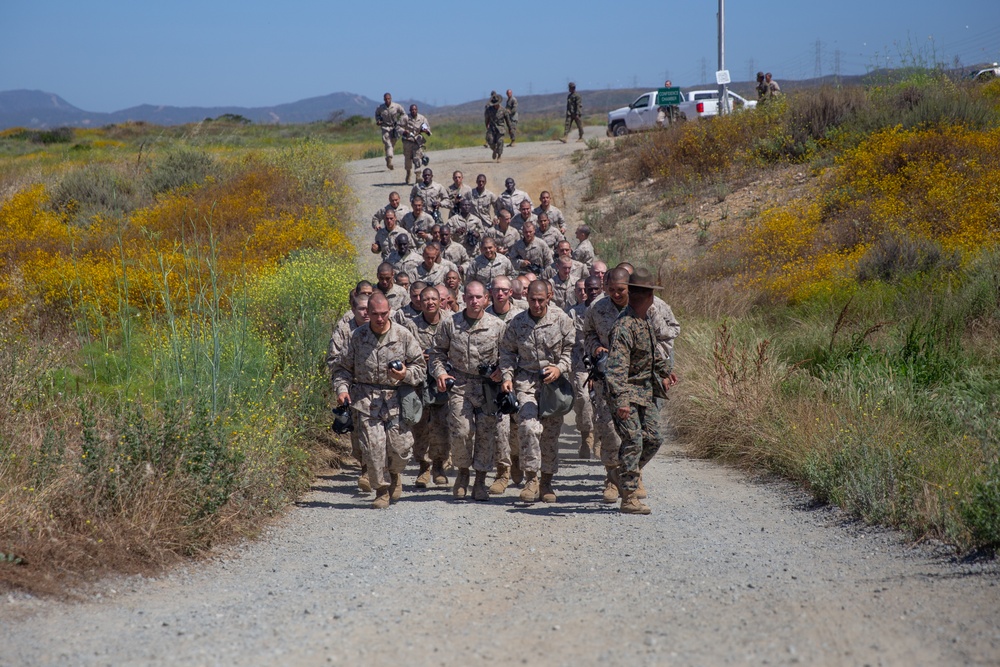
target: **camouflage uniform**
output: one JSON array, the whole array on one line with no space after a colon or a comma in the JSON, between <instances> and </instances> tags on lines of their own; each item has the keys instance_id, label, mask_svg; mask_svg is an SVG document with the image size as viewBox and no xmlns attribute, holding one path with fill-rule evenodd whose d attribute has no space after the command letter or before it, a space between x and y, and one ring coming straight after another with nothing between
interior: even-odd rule
<instances>
[{"instance_id":1,"label":"camouflage uniform","mask_svg":"<svg viewBox=\"0 0 1000 667\"><path fill-rule=\"evenodd\" d=\"M419 170L423 165L423 147L425 140L419 129L425 124L429 129L429 124L425 116L418 113L415 119L406 113L399 123L401 131L409 133L402 135L405 163L405 167L408 173L412 170Z\"/></svg>"},{"instance_id":2,"label":"camouflage uniform","mask_svg":"<svg viewBox=\"0 0 1000 667\"><path fill-rule=\"evenodd\" d=\"M358 326L353 311L348 311L349 318L341 318L335 326L328 347L328 354L326 360L328 369L332 376L337 362L345 350L353 332ZM351 449L351 455L360 462L363 458L358 435L359 431L355 418L355 429L350 433ZM352 412L352 418L357 416Z\"/></svg>"},{"instance_id":3,"label":"camouflage uniform","mask_svg":"<svg viewBox=\"0 0 1000 667\"><path fill-rule=\"evenodd\" d=\"M597 348L602 347L610 349L610 332L620 313L619 309L610 298L605 296L594 301L588 308L584 316L583 328L585 353L592 357L596 355ZM605 379L595 379L594 386L595 429L600 446L602 464L606 467L616 467L618 463L618 453L621 442L613 426L612 415L613 410L609 404Z\"/></svg>"},{"instance_id":4,"label":"camouflage uniform","mask_svg":"<svg viewBox=\"0 0 1000 667\"><path fill-rule=\"evenodd\" d=\"M587 383L589 371L584 363L585 351L583 324L587 306L584 302L571 307L567 312L573 322L576 334L572 351L572 383L574 391L574 402L575 424L583 439L586 440L586 436L594 431L594 409Z\"/></svg>"},{"instance_id":5,"label":"camouflage uniform","mask_svg":"<svg viewBox=\"0 0 1000 667\"><path fill-rule=\"evenodd\" d=\"M588 272L590 267L594 262L596 258L595 252L592 243L588 238L579 242L572 254L573 259L580 262L587 268Z\"/></svg>"},{"instance_id":6,"label":"camouflage uniform","mask_svg":"<svg viewBox=\"0 0 1000 667\"><path fill-rule=\"evenodd\" d=\"M379 248L380 253L383 260L391 253L395 251L395 247L396 238L401 234L410 238L410 246L414 247L414 240L411 234L403 227L397 225L391 232L382 226L376 233L374 242Z\"/></svg>"},{"instance_id":7,"label":"camouflage uniform","mask_svg":"<svg viewBox=\"0 0 1000 667\"><path fill-rule=\"evenodd\" d=\"M498 196L495 205L497 216L500 210L505 209L509 211L513 217L518 215L519 207L521 201L530 199L526 192L515 188L513 192L509 193L505 190Z\"/></svg>"},{"instance_id":8,"label":"camouflage uniform","mask_svg":"<svg viewBox=\"0 0 1000 667\"><path fill-rule=\"evenodd\" d=\"M473 205L472 213L480 218L489 226L496 211L496 206L497 196L486 188L480 193L478 189L472 189L468 197Z\"/></svg>"},{"instance_id":9,"label":"camouflage uniform","mask_svg":"<svg viewBox=\"0 0 1000 667\"><path fill-rule=\"evenodd\" d=\"M557 366L563 376L570 377L573 345L575 334L573 323L567 315L557 308L549 307L545 315L536 322L528 311L519 313L509 323L502 339L500 351L500 367L505 381L512 380L521 407L518 413L518 432L521 452L520 466L525 472L558 473L558 440L563 417L558 415L539 419L536 395L542 383L541 370L550 365Z\"/></svg>"},{"instance_id":10,"label":"camouflage uniform","mask_svg":"<svg viewBox=\"0 0 1000 667\"><path fill-rule=\"evenodd\" d=\"M507 111L504 107L487 105L485 111L486 135L486 141L488 145L495 153L495 158L500 158L503 152L506 132L505 128L510 127L510 119ZM512 127L510 132L514 133Z\"/></svg>"},{"instance_id":11,"label":"camouflage uniform","mask_svg":"<svg viewBox=\"0 0 1000 667\"><path fill-rule=\"evenodd\" d=\"M550 303L565 311L567 311L577 303L575 292L575 286L579 279L571 273L566 281L562 281L557 275L548 280L553 286L553 296Z\"/></svg>"},{"instance_id":12,"label":"camouflage uniform","mask_svg":"<svg viewBox=\"0 0 1000 667\"><path fill-rule=\"evenodd\" d=\"M680 326L675 317L670 306L659 298L654 296L653 304L647 313L647 317L653 326L654 335L657 345L658 353L668 362L668 366L672 368L673 364L673 342L680 333Z\"/></svg>"},{"instance_id":13,"label":"camouflage uniform","mask_svg":"<svg viewBox=\"0 0 1000 667\"><path fill-rule=\"evenodd\" d=\"M523 218L519 212L511 219L510 228L516 229L520 233L523 229L524 224L527 222L532 222L536 228L536 235L540 237L537 232L539 226L537 216L531 213L527 219Z\"/></svg>"},{"instance_id":14,"label":"camouflage uniform","mask_svg":"<svg viewBox=\"0 0 1000 667\"><path fill-rule=\"evenodd\" d=\"M581 263L574 260L570 273L570 277L578 280L585 279L589 274L589 270ZM555 259L554 262L545 268L539 277L546 280L554 280L558 275L557 262Z\"/></svg>"},{"instance_id":15,"label":"camouflage uniform","mask_svg":"<svg viewBox=\"0 0 1000 667\"><path fill-rule=\"evenodd\" d=\"M519 260L525 260L539 267L538 273L551 263L553 258L551 250L545 242L536 237L532 241L530 245L526 245L522 239L518 241L514 245L509 251L508 256L518 273L523 274L528 272L528 268L519 266Z\"/></svg>"},{"instance_id":16,"label":"camouflage uniform","mask_svg":"<svg viewBox=\"0 0 1000 667\"><path fill-rule=\"evenodd\" d=\"M430 234L431 229L436 222L432 216L427 213L426 210L417 218L412 211L408 212L399 223L411 236L417 249L421 249L426 244L427 240L420 234Z\"/></svg>"},{"instance_id":17,"label":"camouflage uniform","mask_svg":"<svg viewBox=\"0 0 1000 667\"><path fill-rule=\"evenodd\" d=\"M486 235L495 240L498 252L499 253L509 256L510 249L521 239L521 234L510 225L505 233L498 227L487 228Z\"/></svg>"},{"instance_id":18,"label":"camouflage uniform","mask_svg":"<svg viewBox=\"0 0 1000 667\"><path fill-rule=\"evenodd\" d=\"M371 222L373 230L378 230L384 228L384 221L387 212L391 210L396 214L397 225L401 224L402 218L411 210L401 202L398 207L394 208L390 204L386 204L384 207L380 208L373 214Z\"/></svg>"},{"instance_id":19,"label":"camouflage uniform","mask_svg":"<svg viewBox=\"0 0 1000 667\"><path fill-rule=\"evenodd\" d=\"M544 232L539 228L537 230L535 235L545 241L554 254L557 243L566 240L564 236L555 225L551 224Z\"/></svg>"},{"instance_id":20,"label":"camouflage uniform","mask_svg":"<svg viewBox=\"0 0 1000 667\"><path fill-rule=\"evenodd\" d=\"M446 275L451 270L457 270L457 267L451 262L442 261L434 263L429 270L423 262L417 266L411 279L425 282L430 286L436 286L443 283Z\"/></svg>"},{"instance_id":21,"label":"camouflage uniform","mask_svg":"<svg viewBox=\"0 0 1000 667\"><path fill-rule=\"evenodd\" d=\"M449 392L447 422L452 445L452 458L454 466L460 469L472 468L478 472L487 472L493 469L498 416L496 405L487 405L484 393L485 380L479 373L479 364L495 364L498 359L498 348L505 326L501 320L485 312L479 320L470 321L462 311L446 318L437 331L431 356L430 373L433 379L446 372L445 361L450 362L455 383Z\"/></svg>"},{"instance_id":22,"label":"camouflage uniform","mask_svg":"<svg viewBox=\"0 0 1000 667\"><path fill-rule=\"evenodd\" d=\"M447 187L447 199L440 205L448 210L448 217L459 214L459 208L458 204L461 200L468 199L471 192L470 186L464 184L459 188L453 183Z\"/></svg>"},{"instance_id":23,"label":"camouflage uniform","mask_svg":"<svg viewBox=\"0 0 1000 667\"><path fill-rule=\"evenodd\" d=\"M396 250L386 256L385 261L393 265L397 272L403 272L412 277L417 265L423 261L422 256L412 248L405 255L400 256Z\"/></svg>"},{"instance_id":24,"label":"camouflage uniform","mask_svg":"<svg viewBox=\"0 0 1000 667\"><path fill-rule=\"evenodd\" d=\"M383 292L387 299L392 310L396 310L409 303L410 299L408 290L398 285L393 284L391 288L387 291L376 285L375 289Z\"/></svg>"},{"instance_id":25,"label":"camouflage uniform","mask_svg":"<svg viewBox=\"0 0 1000 667\"><path fill-rule=\"evenodd\" d=\"M584 135L582 124L583 109L581 97L575 90L567 95L567 99L564 136L568 136L573 125L576 124L579 132L579 138L582 139Z\"/></svg>"},{"instance_id":26,"label":"camouflage uniform","mask_svg":"<svg viewBox=\"0 0 1000 667\"><path fill-rule=\"evenodd\" d=\"M512 279L516 277L517 273L508 258L498 253L493 261L487 260L485 256L481 254L475 257L469 264L466 269L466 281L473 280L478 280L487 286L491 285L494 278L498 276L506 276Z\"/></svg>"},{"instance_id":27,"label":"camouflage uniform","mask_svg":"<svg viewBox=\"0 0 1000 667\"><path fill-rule=\"evenodd\" d=\"M463 244L453 240L446 246L442 245L442 258L450 262L459 267L459 270L464 272L466 267L470 262L469 254Z\"/></svg>"},{"instance_id":28,"label":"camouflage uniform","mask_svg":"<svg viewBox=\"0 0 1000 667\"><path fill-rule=\"evenodd\" d=\"M375 118L376 122L380 128L383 142L385 157L387 165L391 164L394 153L395 136L397 124L406 116L406 112L400 104L393 102L387 105L384 102L377 107L375 114Z\"/></svg>"},{"instance_id":29,"label":"camouflage uniform","mask_svg":"<svg viewBox=\"0 0 1000 667\"><path fill-rule=\"evenodd\" d=\"M508 121L510 130L511 142L512 146L516 139L516 135L518 119L518 102L515 96L512 95L506 99L505 108L509 121Z\"/></svg>"},{"instance_id":30,"label":"camouflage uniform","mask_svg":"<svg viewBox=\"0 0 1000 667\"><path fill-rule=\"evenodd\" d=\"M497 431L495 436L496 450L495 463L510 468L512 463L512 457L520 457L520 449L517 429L512 427L512 422L516 415L512 416L498 413ZM505 327L517 314L525 310L511 302L509 310L502 314L497 314L493 306L489 306L486 312L498 318L503 322Z\"/></svg>"},{"instance_id":31,"label":"camouflage uniform","mask_svg":"<svg viewBox=\"0 0 1000 667\"><path fill-rule=\"evenodd\" d=\"M447 419L448 412L446 405L429 405L425 403L421 420L411 428L414 437L413 452L413 461L418 462L436 462L443 465L450 453L450 443ZM421 349L429 354L434 346L435 336L441 325L450 316L449 312L441 311L439 321L434 324L429 324L422 314L405 322L406 326L416 339ZM431 373L427 382L434 382L435 375Z\"/></svg>"},{"instance_id":32,"label":"camouflage uniform","mask_svg":"<svg viewBox=\"0 0 1000 667\"><path fill-rule=\"evenodd\" d=\"M431 185L425 185L421 179L411 188L410 199L411 205L415 196L420 195L424 201L424 212L433 219L434 208L445 209L444 213L439 210L439 215L443 222L447 217L446 212L450 210L451 204L446 188L439 183L432 181Z\"/></svg>"},{"instance_id":33,"label":"camouflage uniform","mask_svg":"<svg viewBox=\"0 0 1000 667\"><path fill-rule=\"evenodd\" d=\"M565 218L560 209L551 205L547 209L543 209L540 205L532 210L535 216L537 216L544 212L547 214L552 227L558 229L561 233L565 233L566 225Z\"/></svg>"},{"instance_id":34,"label":"camouflage uniform","mask_svg":"<svg viewBox=\"0 0 1000 667\"><path fill-rule=\"evenodd\" d=\"M412 303L408 303L399 309L392 312L391 317L392 321L408 328L407 321L421 315L421 312L412 307Z\"/></svg>"},{"instance_id":35,"label":"camouflage uniform","mask_svg":"<svg viewBox=\"0 0 1000 667\"><path fill-rule=\"evenodd\" d=\"M463 216L459 213L451 217L448 222L452 229L453 235L453 241L457 240L463 245L466 251L469 256L475 256L479 251L479 244L486 235L487 226L482 219L471 213L467 216ZM474 243L470 243L469 232L472 231Z\"/></svg>"},{"instance_id":36,"label":"camouflage uniform","mask_svg":"<svg viewBox=\"0 0 1000 667\"><path fill-rule=\"evenodd\" d=\"M619 473L622 489L634 491L638 488L641 469L652 459L662 444L658 410L654 398L654 385L669 373L665 359L658 353L652 324L648 318L638 318L630 306L625 307L612 329L606 381L610 406L614 413L615 427L621 438ZM623 420L616 414L620 407L630 407L630 416Z\"/></svg>"},{"instance_id":37,"label":"camouflage uniform","mask_svg":"<svg viewBox=\"0 0 1000 667\"><path fill-rule=\"evenodd\" d=\"M352 334L346 349L334 365L333 384L335 393L350 392L351 406L356 415L355 424L359 431L359 443L373 489L387 488L390 482L389 475L402 473L410 457L413 440L412 434L400 415L400 403L397 392L398 383L388 376L390 362L400 360L407 366L403 383L418 387L426 377L426 366L418 343L407 329L391 323L389 330L380 337L372 331L370 325L359 326Z\"/></svg>"}]
</instances>

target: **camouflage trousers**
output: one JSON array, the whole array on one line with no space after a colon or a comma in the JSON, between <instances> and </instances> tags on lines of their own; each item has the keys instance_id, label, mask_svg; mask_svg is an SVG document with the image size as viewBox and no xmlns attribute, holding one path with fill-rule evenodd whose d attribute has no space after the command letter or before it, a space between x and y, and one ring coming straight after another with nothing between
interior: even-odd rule
<instances>
[{"instance_id":1,"label":"camouflage trousers","mask_svg":"<svg viewBox=\"0 0 1000 667\"><path fill-rule=\"evenodd\" d=\"M584 369L579 371L574 370L571 377L574 394L574 402L575 424L578 431L583 435L594 431L594 409L587 384L588 371Z\"/></svg>"},{"instance_id":2,"label":"camouflage trousers","mask_svg":"<svg viewBox=\"0 0 1000 667\"><path fill-rule=\"evenodd\" d=\"M486 137L487 143L493 151L497 153L498 157L502 155L505 142L504 133L494 128L487 129Z\"/></svg>"},{"instance_id":3,"label":"camouflage trousers","mask_svg":"<svg viewBox=\"0 0 1000 667\"><path fill-rule=\"evenodd\" d=\"M594 420L596 435L600 445L601 462L606 467L617 467L619 463L618 453L621 445L621 441L615 428L613 411L608 403L605 383L601 380L594 380Z\"/></svg>"},{"instance_id":4,"label":"camouflage trousers","mask_svg":"<svg viewBox=\"0 0 1000 667\"><path fill-rule=\"evenodd\" d=\"M518 120L514 119L510 119L510 131L511 143L513 143L516 139L517 128Z\"/></svg>"},{"instance_id":5,"label":"camouflage trousers","mask_svg":"<svg viewBox=\"0 0 1000 667\"><path fill-rule=\"evenodd\" d=\"M404 166L407 171L415 170L420 171L423 166L423 142L418 142L410 141L403 139L404 159Z\"/></svg>"},{"instance_id":6,"label":"camouflage trousers","mask_svg":"<svg viewBox=\"0 0 1000 667\"><path fill-rule=\"evenodd\" d=\"M575 124L578 130L580 139L582 139L584 135L584 131L582 125L582 119L578 116L574 117L567 114L565 121L565 128L564 135L568 136L574 124Z\"/></svg>"},{"instance_id":7,"label":"camouflage trousers","mask_svg":"<svg viewBox=\"0 0 1000 667\"><path fill-rule=\"evenodd\" d=\"M394 129L390 128L388 129L382 128L381 132L386 160L391 160L394 156L394 148L395 144Z\"/></svg>"},{"instance_id":8,"label":"camouflage trousers","mask_svg":"<svg viewBox=\"0 0 1000 667\"><path fill-rule=\"evenodd\" d=\"M618 469L622 488L633 491L637 489L641 470L656 454L662 443L658 408L631 404L629 419L622 420L615 413L614 424L622 440L619 452L620 462Z\"/></svg>"},{"instance_id":9,"label":"camouflage trousers","mask_svg":"<svg viewBox=\"0 0 1000 667\"><path fill-rule=\"evenodd\" d=\"M485 403L481 382L471 380L463 386L456 384L449 393L447 408L447 424L451 445L452 464L458 469L471 468L477 471L488 472L493 469L496 444L495 440L497 433L497 415L486 414L483 410Z\"/></svg>"},{"instance_id":10,"label":"camouflage trousers","mask_svg":"<svg viewBox=\"0 0 1000 667\"><path fill-rule=\"evenodd\" d=\"M519 388L517 392L518 400L521 406L517 416L518 433L520 450L520 468L526 472L538 472L554 474L558 471L558 441L563 420L561 415L539 418L535 391L524 391Z\"/></svg>"},{"instance_id":11,"label":"camouflage trousers","mask_svg":"<svg viewBox=\"0 0 1000 667\"><path fill-rule=\"evenodd\" d=\"M403 472L410 457L414 440L411 431L397 417L388 421L358 413L357 419L359 444L372 488L376 489L387 487L390 482L390 473L398 474Z\"/></svg>"},{"instance_id":12,"label":"camouflage trousers","mask_svg":"<svg viewBox=\"0 0 1000 667\"><path fill-rule=\"evenodd\" d=\"M413 461L418 462L445 462L449 456L451 444L449 440L448 421L448 405L424 405L421 421L412 427L413 437Z\"/></svg>"},{"instance_id":13,"label":"camouflage trousers","mask_svg":"<svg viewBox=\"0 0 1000 667\"><path fill-rule=\"evenodd\" d=\"M520 450L517 424L512 420L512 416L500 414L501 419L496 423L495 444L495 463L499 465L503 465L509 468L512 463L512 456L520 458Z\"/></svg>"}]
</instances>

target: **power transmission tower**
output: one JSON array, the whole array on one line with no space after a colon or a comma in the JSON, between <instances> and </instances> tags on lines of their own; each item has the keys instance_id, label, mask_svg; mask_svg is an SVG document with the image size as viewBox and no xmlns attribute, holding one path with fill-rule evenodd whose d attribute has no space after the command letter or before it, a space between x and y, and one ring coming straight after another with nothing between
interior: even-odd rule
<instances>
[{"instance_id":1,"label":"power transmission tower","mask_svg":"<svg viewBox=\"0 0 1000 667\"><path fill-rule=\"evenodd\" d=\"M530 82L529 80L528 89L528 93L530 96L533 92L533 82Z\"/></svg>"},{"instance_id":2,"label":"power transmission tower","mask_svg":"<svg viewBox=\"0 0 1000 667\"><path fill-rule=\"evenodd\" d=\"M748 60L748 76L747 81L755 81L755 61L753 57Z\"/></svg>"},{"instance_id":3,"label":"power transmission tower","mask_svg":"<svg viewBox=\"0 0 1000 667\"><path fill-rule=\"evenodd\" d=\"M702 56L701 61L701 72L700 83L705 84L707 81L707 65L706 58Z\"/></svg>"},{"instance_id":4,"label":"power transmission tower","mask_svg":"<svg viewBox=\"0 0 1000 667\"><path fill-rule=\"evenodd\" d=\"M841 53L840 49L836 49L834 53L834 73L837 81L839 82L841 73Z\"/></svg>"},{"instance_id":5,"label":"power transmission tower","mask_svg":"<svg viewBox=\"0 0 1000 667\"><path fill-rule=\"evenodd\" d=\"M820 40L816 40L815 47L815 56L814 77L818 78L822 76L822 43Z\"/></svg>"},{"instance_id":6,"label":"power transmission tower","mask_svg":"<svg viewBox=\"0 0 1000 667\"><path fill-rule=\"evenodd\" d=\"M638 88L638 79L637 75L633 75L633 88Z\"/></svg>"}]
</instances>

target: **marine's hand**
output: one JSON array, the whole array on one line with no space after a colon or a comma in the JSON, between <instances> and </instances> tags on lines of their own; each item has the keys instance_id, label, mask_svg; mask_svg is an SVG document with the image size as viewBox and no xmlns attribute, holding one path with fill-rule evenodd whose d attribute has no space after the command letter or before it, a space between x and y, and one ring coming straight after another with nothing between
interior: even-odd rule
<instances>
[{"instance_id":1,"label":"marine's hand","mask_svg":"<svg viewBox=\"0 0 1000 667\"><path fill-rule=\"evenodd\" d=\"M619 418L623 420L627 420L629 418L631 411L629 406L625 406L617 409L616 413Z\"/></svg>"},{"instance_id":2,"label":"marine's hand","mask_svg":"<svg viewBox=\"0 0 1000 667\"><path fill-rule=\"evenodd\" d=\"M513 384L511 380L507 380L502 382L501 387L501 391L505 392L509 392L513 391Z\"/></svg>"},{"instance_id":3,"label":"marine's hand","mask_svg":"<svg viewBox=\"0 0 1000 667\"><path fill-rule=\"evenodd\" d=\"M402 370L397 370L390 368L388 370L388 374L391 379L398 381L402 381L405 377L407 368L404 363Z\"/></svg>"},{"instance_id":4,"label":"marine's hand","mask_svg":"<svg viewBox=\"0 0 1000 667\"><path fill-rule=\"evenodd\" d=\"M553 382L561 376L561 372L559 368L555 366L547 366L542 372L543 379L543 383L548 384Z\"/></svg>"},{"instance_id":5,"label":"marine's hand","mask_svg":"<svg viewBox=\"0 0 1000 667\"><path fill-rule=\"evenodd\" d=\"M342 392L337 395L337 399L338 405L343 405L349 402L349 392Z\"/></svg>"},{"instance_id":6,"label":"marine's hand","mask_svg":"<svg viewBox=\"0 0 1000 667\"><path fill-rule=\"evenodd\" d=\"M437 391L444 393L449 390L446 384L448 379L454 380L454 377L446 373L443 373L436 378Z\"/></svg>"}]
</instances>

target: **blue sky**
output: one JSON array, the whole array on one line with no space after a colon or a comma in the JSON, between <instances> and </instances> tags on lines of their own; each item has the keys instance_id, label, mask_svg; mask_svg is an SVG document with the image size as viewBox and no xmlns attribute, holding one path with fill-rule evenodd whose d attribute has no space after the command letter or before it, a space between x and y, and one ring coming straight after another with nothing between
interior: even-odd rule
<instances>
[{"instance_id":1,"label":"blue sky","mask_svg":"<svg viewBox=\"0 0 1000 667\"><path fill-rule=\"evenodd\" d=\"M703 72L715 79L717 0L534 2L518 0L460 3L429 0L359 2L286 0L282 2L211 0L129 1L3 0L4 37L0 40L0 90L37 89L58 94L74 105L90 111L111 111L145 103L186 106L267 106L345 90L378 100L387 89L397 98L415 98L439 105L481 99L493 89L513 88L517 94L558 92L572 79L583 89L660 85L667 73L676 85L697 85ZM1000 60L1000 0L842 0L833 3L802 0L728 0L726 7L726 62L735 82L758 69L772 71L778 81L813 77L817 67L817 41L822 74L833 74L838 57L842 74L862 73L878 65L923 59L965 64Z\"/></svg>"}]
</instances>

